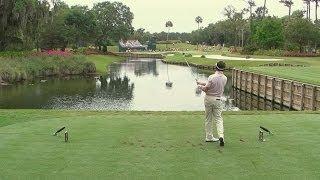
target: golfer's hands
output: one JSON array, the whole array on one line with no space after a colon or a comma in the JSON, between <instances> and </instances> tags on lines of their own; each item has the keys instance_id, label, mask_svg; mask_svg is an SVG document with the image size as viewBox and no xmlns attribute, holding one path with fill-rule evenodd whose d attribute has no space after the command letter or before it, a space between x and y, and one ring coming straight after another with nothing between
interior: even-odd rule
<instances>
[{"instance_id":1,"label":"golfer's hands","mask_svg":"<svg viewBox=\"0 0 320 180\"><path fill-rule=\"evenodd\" d=\"M200 85L205 86L206 84L202 82L198 81L196 81L197 85Z\"/></svg>"}]
</instances>

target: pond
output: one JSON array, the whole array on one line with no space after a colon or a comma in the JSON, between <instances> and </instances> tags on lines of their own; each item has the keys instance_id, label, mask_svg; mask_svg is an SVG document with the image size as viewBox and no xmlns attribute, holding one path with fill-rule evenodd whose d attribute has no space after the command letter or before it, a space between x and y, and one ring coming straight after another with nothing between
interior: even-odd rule
<instances>
[{"instance_id":1,"label":"pond","mask_svg":"<svg viewBox=\"0 0 320 180\"><path fill-rule=\"evenodd\" d=\"M204 94L196 95L195 90L196 87L195 78L205 81L211 72L205 72L192 68L165 64L159 60L153 59L128 59L127 61L109 66L109 74L101 77L101 86L97 86L94 77L84 77L76 76L61 78L50 78L40 81L4 87L0 87L0 108L7 109L55 109L98 110L121 110L166 111L193 111L204 110L203 101ZM230 73L226 73L229 79L225 92L226 100L232 95L231 78ZM166 83L169 79L174 85L170 88L166 87ZM235 108L231 105L231 101L227 101L226 109Z\"/></svg>"}]
</instances>

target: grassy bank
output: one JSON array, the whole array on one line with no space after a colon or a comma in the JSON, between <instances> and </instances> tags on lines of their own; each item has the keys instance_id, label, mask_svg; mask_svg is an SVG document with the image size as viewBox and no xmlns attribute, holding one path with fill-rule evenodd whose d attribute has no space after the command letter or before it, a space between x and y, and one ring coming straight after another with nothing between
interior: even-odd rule
<instances>
[{"instance_id":1,"label":"grassy bank","mask_svg":"<svg viewBox=\"0 0 320 180\"><path fill-rule=\"evenodd\" d=\"M32 79L36 77L41 77L59 75L71 75L92 73L96 71L93 63L89 61L88 62L84 56L70 56L66 57L62 56L32 56L28 57L4 58L0 58L0 78L3 81L13 83L11 82L15 82Z\"/></svg>"},{"instance_id":2,"label":"grassy bank","mask_svg":"<svg viewBox=\"0 0 320 180\"><path fill-rule=\"evenodd\" d=\"M250 67L252 66L246 67L242 67L242 69L274 76L295 80L308 83L320 85L320 57L308 57L303 58L285 58L284 62L290 64L301 64L307 66L305 67L254 67Z\"/></svg>"},{"instance_id":3,"label":"grassy bank","mask_svg":"<svg viewBox=\"0 0 320 180\"><path fill-rule=\"evenodd\" d=\"M164 59L168 61L181 62L185 62L186 60L189 62L200 65L215 65L218 61L219 60L205 58L197 57L186 57L183 55L179 53L172 56L168 56ZM226 62L228 67L240 67L249 66L249 67L262 65L270 62L268 61L245 61L233 60L229 60Z\"/></svg>"},{"instance_id":4,"label":"grassy bank","mask_svg":"<svg viewBox=\"0 0 320 180\"><path fill-rule=\"evenodd\" d=\"M319 179L320 156L317 152L320 147L318 140L319 136L317 127L320 127L320 118L319 114L287 112L281 113L253 112L225 113L226 144L225 148L220 148L217 143L203 143L203 112L129 112L51 111L27 110L0 110L0 152L0 179L117 179L257 179L261 178L274 179ZM261 143L257 139L259 125L263 125L271 129L275 135L267 137L267 142ZM55 137L51 134L59 127L66 125L70 134L70 142L64 144L62 136Z\"/></svg>"},{"instance_id":5,"label":"grassy bank","mask_svg":"<svg viewBox=\"0 0 320 180\"><path fill-rule=\"evenodd\" d=\"M227 66L229 67L233 67L255 72L284 78L289 79L300 81L313 84L320 84L320 57L297 58L295 57L279 57L283 59L283 61L277 61L281 63L296 65L303 65L306 67L295 67L273 66L260 66L271 63L274 63L274 61L259 61L237 60L226 60ZM184 62L186 60L195 64L204 65L214 65L218 60L196 57L185 57L181 54L175 54L177 55L165 57L167 61ZM262 58L268 58L264 56L263 56ZM275 57L268 57L273 58ZM259 57L260 56L254 56Z\"/></svg>"},{"instance_id":6,"label":"grassy bank","mask_svg":"<svg viewBox=\"0 0 320 180\"><path fill-rule=\"evenodd\" d=\"M104 55L89 55L91 56L87 56L87 58L89 61L94 63L96 67L97 72L100 73L106 73L107 71L107 67L114 62L122 61L125 60L125 57L114 56Z\"/></svg>"}]
</instances>

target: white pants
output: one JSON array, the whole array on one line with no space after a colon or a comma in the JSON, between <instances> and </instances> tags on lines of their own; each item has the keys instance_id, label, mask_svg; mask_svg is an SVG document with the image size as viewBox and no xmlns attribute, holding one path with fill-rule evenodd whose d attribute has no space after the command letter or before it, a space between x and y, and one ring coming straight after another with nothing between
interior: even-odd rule
<instances>
[{"instance_id":1,"label":"white pants","mask_svg":"<svg viewBox=\"0 0 320 180\"><path fill-rule=\"evenodd\" d=\"M204 102L205 106L205 117L206 115L205 122L205 126L206 140L212 140L214 136L213 135L213 124L212 119L214 118L217 131L218 138L222 137L223 139L224 137L224 130L222 114L223 104L221 100L217 100L217 97L209 96L205 96Z\"/></svg>"}]
</instances>

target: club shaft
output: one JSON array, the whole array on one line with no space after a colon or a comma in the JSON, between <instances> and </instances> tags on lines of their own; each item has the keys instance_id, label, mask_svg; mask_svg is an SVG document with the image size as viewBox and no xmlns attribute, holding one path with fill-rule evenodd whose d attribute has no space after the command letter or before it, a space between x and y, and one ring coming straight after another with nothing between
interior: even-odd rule
<instances>
[{"instance_id":1,"label":"club shaft","mask_svg":"<svg viewBox=\"0 0 320 180\"><path fill-rule=\"evenodd\" d=\"M198 80L196 76L195 78L195 75L192 73L191 73L193 77L194 77L196 81ZM186 62L188 67L191 69L191 67L188 62L187 60Z\"/></svg>"},{"instance_id":2,"label":"club shaft","mask_svg":"<svg viewBox=\"0 0 320 180\"><path fill-rule=\"evenodd\" d=\"M66 128L64 127L60 128L62 129L57 130L55 134L59 133L60 132Z\"/></svg>"}]
</instances>

